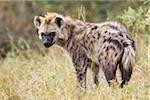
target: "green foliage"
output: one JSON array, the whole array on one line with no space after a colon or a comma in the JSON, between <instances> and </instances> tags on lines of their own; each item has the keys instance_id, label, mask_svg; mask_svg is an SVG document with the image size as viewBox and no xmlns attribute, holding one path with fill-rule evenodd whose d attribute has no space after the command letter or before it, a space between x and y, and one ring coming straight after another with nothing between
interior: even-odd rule
<instances>
[{"instance_id":1,"label":"green foliage","mask_svg":"<svg viewBox=\"0 0 150 100\"><path fill-rule=\"evenodd\" d=\"M132 30L134 33L135 34L139 33L144 34L148 34L148 28L150 28L150 9L146 8L145 8L141 6L142 7L140 7L136 10L130 7L129 6L128 10L124 10L124 13L120 16L118 16L118 19L124 23L128 29Z\"/></svg>"}]
</instances>

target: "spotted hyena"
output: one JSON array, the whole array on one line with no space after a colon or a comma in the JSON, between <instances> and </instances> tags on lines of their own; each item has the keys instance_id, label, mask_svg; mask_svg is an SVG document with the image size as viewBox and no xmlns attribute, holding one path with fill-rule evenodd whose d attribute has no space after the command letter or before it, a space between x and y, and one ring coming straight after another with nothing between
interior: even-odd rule
<instances>
[{"instance_id":1,"label":"spotted hyena","mask_svg":"<svg viewBox=\"0 0 150 100\"><path fill-rule=\"evenodd\" d=\"M80 87L84 89L86 88L86 76L87 68L91 66L92 64L92 67L94 82L97 86L99 84L98 77L100 67L101 67L103 71L107 81L110 86L111 80L116 80L116 70L118 65L121 72L122 80L122 81L120 85L121 87L129 81L132 73L132 69L135 62L136 48L133 40L128 33L124 26L116 22L93 23L86 22L80 21L82 20L72 19L71 17L55 13L47 13L44 17L40 16L35 16L34 20L34 24L38 31L39 37L45 47L47 48L51 47L54 43L66 49L69 53L71 57L76 71L77 79L78 82Z\"/></svg>"}]
</instances>

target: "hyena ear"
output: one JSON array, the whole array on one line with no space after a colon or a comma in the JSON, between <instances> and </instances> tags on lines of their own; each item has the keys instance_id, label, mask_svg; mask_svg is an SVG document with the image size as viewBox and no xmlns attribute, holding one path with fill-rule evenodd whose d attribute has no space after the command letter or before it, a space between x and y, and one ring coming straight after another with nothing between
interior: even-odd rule
<instances>
[{"instance_id":1,"label":"hyena ear","mask_svg":"<svg viewBox=\"0 0 150 100\"><path fill-rule=\"evenodd\" d=\"M40 26L44 18L40 16L35 16L34 19L34 24L37 29L39 29Z\"/></svg>"},{"instance_id":2,"label":"hyena ear","mask_svg":"<svg viewBox=\"0 0 150 100\"><path fill-rule=\"evenodd\" d=\"M64 20L60 17L56 17L55 20L56 25L60 28L64 23Z\"/></svg>"}]
</instances>

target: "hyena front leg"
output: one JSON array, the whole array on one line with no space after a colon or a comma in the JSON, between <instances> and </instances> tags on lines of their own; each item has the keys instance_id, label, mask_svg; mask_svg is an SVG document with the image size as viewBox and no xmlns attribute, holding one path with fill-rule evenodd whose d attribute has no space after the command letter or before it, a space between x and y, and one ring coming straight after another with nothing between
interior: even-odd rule
<instances>
[{"instance_id":1,"label":"hyena front leg","mask_svg":"<svg viewBox=\"0 0 150 100\"><path fill-rule=\"evenodd\" d=\"M98 80L99 76L99 67L96 63L92 63L93 78L94 82L98 87L99 83L99 78Z\"/></svg>"},{"instance_id":2,"label":"hyena front leg","mask_svg":"<svg viewBox=\"0 0 150 100\"><path fill-rule=\"evenodd\" d=\"M89 60L86 56L82 56L82 58L78 57L80 58L73 59L74 64L76 72L77 77L78 87L80 87L82 89L86 89L86 77L87 67L91 64L91 60Z\"/></svg>"}]
</instances>

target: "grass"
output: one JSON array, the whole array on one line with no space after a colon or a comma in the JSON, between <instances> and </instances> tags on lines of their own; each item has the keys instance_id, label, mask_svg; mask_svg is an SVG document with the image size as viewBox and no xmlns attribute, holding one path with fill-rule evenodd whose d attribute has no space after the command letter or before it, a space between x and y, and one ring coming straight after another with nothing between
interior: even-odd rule
<instances>
[{"instance_id":1,"label":"grass","mask_svg":"<svg viewBox=\"0 0 150 100\"><path fill-rule=\"evenodd\" d=\"M80 91L76 86L76 75L74 70L73 65L66 51L56 46L51 47L53 48L48 49L48 53L44 53L44 55L40 53L30 50L22 51L18 54L11 52L9 52L6 59L0 61L0 100L78 100L76 99L83 100L150 100L150 94L150 59L148 59L148 55L150 58L150 52L147 51L150 47L148 44L148 35L142 35L135 38L137 46L138 54L136 63L131 80L128 85L121 89L114 85L114 88L110 88L107 83L102 71L100 71L100 79L99 77L100 83L98 88L93 83L92 76L92 72L88 69L87 78L87 90L84 92ZM118 79L120 79L120 74L118 70L117 75Z\"/></svg>"}]
</instances>

